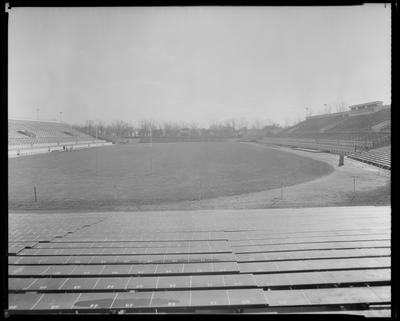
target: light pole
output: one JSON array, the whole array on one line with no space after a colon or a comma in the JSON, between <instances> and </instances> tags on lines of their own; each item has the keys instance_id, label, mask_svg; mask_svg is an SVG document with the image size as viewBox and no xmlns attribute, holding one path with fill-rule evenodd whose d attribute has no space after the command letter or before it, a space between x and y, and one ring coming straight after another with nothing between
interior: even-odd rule
<instances>
[{"instance_id":1,"label":"light pole","mask_svg":"<svg viewBox=\"0 0 400 321\"><path fill-rule=\"evenodd\" d=\"M38 121L39 117L39 114L40 108L37 108L36 110L37 114L36 112L37 119Z\"/></svg>"},{"instance_id":2,"label":"light pole","mask_svg":"<svg viewBox=\"0 0 400 321\"><path fill-rule=\"evenodd\" d=\"M59 112L60 116L60 124L62 121L62 112Z\"/></svg>"}]
</instances>

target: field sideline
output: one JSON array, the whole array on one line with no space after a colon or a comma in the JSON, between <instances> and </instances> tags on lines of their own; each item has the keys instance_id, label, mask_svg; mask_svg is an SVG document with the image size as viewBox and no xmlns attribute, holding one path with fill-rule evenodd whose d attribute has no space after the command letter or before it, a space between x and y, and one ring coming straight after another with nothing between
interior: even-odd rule
<instances>
[{"instance_id":1,"label":"field sideline","mask_svg":"<svg viewBox=\"0 0 400 321\"><path fill-rule=\"evenodd\" d=\"M212 143L184 143L120 145L70 152L30 156L16 159L9 159L9 210L47 209L58 210L106 210L122 208L140 209L147 206L168 209L170 203L202 202L221 197L228 197L280 188L281 184L289 186L310 181L334 172L334 168L329 164L303 156L267 148L259 148L253 145L234 142L216 142ZM38 202L34 201L33 187L36 186Z\"/></svg>"}]
</instances>

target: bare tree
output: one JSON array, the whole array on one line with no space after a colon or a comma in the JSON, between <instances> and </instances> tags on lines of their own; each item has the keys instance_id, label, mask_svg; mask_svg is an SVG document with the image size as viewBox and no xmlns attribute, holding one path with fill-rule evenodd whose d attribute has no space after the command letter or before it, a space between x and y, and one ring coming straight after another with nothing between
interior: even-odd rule
<instances>
[{"instance_id":1,"label":"bare tree","mask_svg":"<svg viewBox=\"0 0 400 321\"><path fill-rule=\"evenodd\" d=\"M173 122L167 122L163 123L163 128L165 135L166 136L170 137L174 137L179 136L180 130L180 126L177 124Z\"/></svg>"},{"instance_id":2,"label":"bare tree","mask_svg":"<svg viewBox=\"0 0 400 321\"><path fill-rule=\"evenodd\" d=\"M345 102L339 102L334 105L335 107L336 112L344 112L348 110L347 105Z\"/></svg>"},{"instance_id":3,"label":"bare tree","mask_svg":"<svg viewBox=\"0 0 400 321\"><path fill-rule=\"evenodd\" d=\"M263 123L259 120L254 120L251 125L251 128L254 129L262 129L263 127Z\"/></svg>"}]
</instances>

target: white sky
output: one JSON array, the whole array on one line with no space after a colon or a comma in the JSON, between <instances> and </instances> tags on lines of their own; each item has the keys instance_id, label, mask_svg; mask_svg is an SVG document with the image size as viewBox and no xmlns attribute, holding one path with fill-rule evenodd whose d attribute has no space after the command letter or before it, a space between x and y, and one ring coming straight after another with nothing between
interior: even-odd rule
<instances>
[{"instance_id":1,"label":"white sky","mask_svg":"<svg viewBox=\"0 0 400 321\"><path fill-rule=\"evenodd\" d=\"M118 119L134 122L144 118L158 121L193 121L205 126L212 121L243 117L249 120L272 120L282 124L286 121L293 122L304 118L307 106L315 112L323 110L324 104L333 105L343 102L348 105L378 100L390 103L391 34L390 5L371 4L363 6L343 7L211 7L126 8L11 8L9 24L9 118L36 118L36 109L40 108L39 119L59 119L59 111L64 121L74 124L81 124L90 119L108 122Z\"/></svg>"}]
</instances>

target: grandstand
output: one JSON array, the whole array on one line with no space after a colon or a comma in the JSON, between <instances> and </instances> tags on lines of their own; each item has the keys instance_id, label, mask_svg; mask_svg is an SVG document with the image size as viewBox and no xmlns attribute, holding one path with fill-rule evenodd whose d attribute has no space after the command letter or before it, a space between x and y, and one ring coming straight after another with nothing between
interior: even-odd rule
<instances>
[{"instance_id":1,"label":"grandstand","mask_svg":"<svg viewBox=\"0 0 400 321\"><path fill-rule=\"evenodd\" d=\"M63 151L109 145L106 141L97 139L79 131L64 123L57 122L8 119L8 153L9 157L15 157L55 151Z\"/></svg>"},{"instance_id":2,"label":"grandstand","mask_svg":"<svg viewBox=\"0 0 400 321\"><path fill-rule=\"evenodd\" d=\"M343 154L347 155L380 147L390 145L391 130L390 109L388 106L384 106L379 102L374 102L358 105L350 106L350 111L331 114L320 115L307 117L306 120L286 129L275 135L270 135L259 140L261 143L318 150L333 153Z\"/></svg>"},{"instance_id":3,"label":"grandstand","mask_svg":"<svg viewBox=\"0 0 400 321\"><path fill-rule=\"evenodd\" d=\"M380 167L386 169L391 169L391 150L390 146L386 146L388 147L384 147L364 152L348 155L349 158L353 159L372 165Z\"/></svg>"},{"instance_id":4,"label":"grandstand","mask_svg":"<svg viewBox=\"0 0 400 321\"><path fill-rule=\"evenodd\" d=\"M328 115L322 116L316 116L307 118L306 120L295 126L288 129L287 132L291 134L323 132L324 128L331 126L335 126L337 123L341 122L346 118L347 114L343 113L337 113L339 114L334 114L327 116Z\"/></svg>"},{"instance_id":5,"label":"grandstand","mask_svg":"<svg viewBox=\"0 0 400 321\"><path fill-rule=\"evenodd\" d=\"M328 132L345 132L354 131L355 127L359 132L367 132L372 130L372 127L380 123L390 120L390 109L385 109L369 114L360 115L354 116L349 116L349 117L332 128L329 129Z\"/></svg>"}]
</instances>

